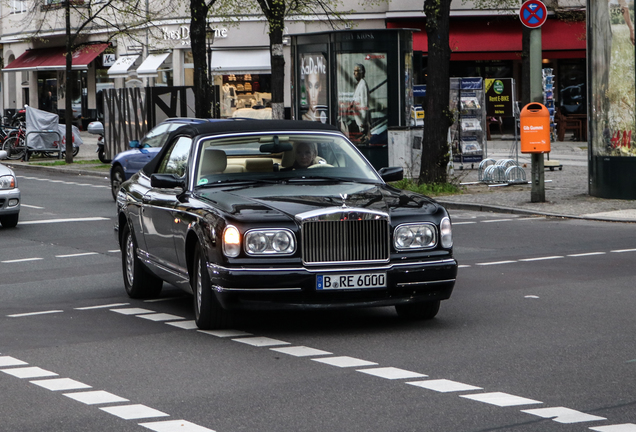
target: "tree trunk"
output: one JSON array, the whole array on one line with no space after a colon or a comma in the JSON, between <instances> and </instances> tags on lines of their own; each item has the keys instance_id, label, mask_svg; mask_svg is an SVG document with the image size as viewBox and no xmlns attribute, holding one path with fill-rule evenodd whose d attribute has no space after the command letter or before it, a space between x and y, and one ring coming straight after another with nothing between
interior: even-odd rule
<instances>
[{"instance_id":1,"label":"tree trunk","mask_svg":"<svg viewBox=\"0 0 636 432\"><path fill-rule=\"evenodd\" d=\"M273 2L271 9L271 15L269 19L271 66L272 72L271 77L272 97L271 101L272 107L272 119L284 119L284 88L285 62L283 52L283 39L284 23L285 1Z\"/></svg>"},{"instance_id":2,"label":"tree trunk","mask_svg":"<svg viewBox=\"0 0 636 432\"><path fill-rule=\"evenodd\" d=\"M66 48L65 83L65 137L65 149L66 153L65 158L66 163L70 164L73 163L73 137L72 130L73 120L72 103L73 97L72 74L73 39L71 37L70 6L70 1L66 0L65 4ZM62 150L62 143L59 143L59 149Z\"/></svg>"},{"instance_id":3,"label":"tree trunk","mask_svg":"<svg viewBox=\"0 0 636 432\"><path fill-rule=\"evenodd\" d=\"M210 84L208 81L208 74L206 38L206 34L208 7L204 0L191 0L190 6L191 10L190 37L193 56L195 99L195 116L199 118L211 118L211 99Z\"/></svg>"},{"instance_id":4,"label":"tree trunk","mask_svg":"<svg viewBox=\"0 0 636 432\"><path fill-rule=\"evenodd\" d=\"M450 83L449 79L450 61L449 30L450 0L425 0L424 7L426 18L426 28L428 39L428 59L427 94L425 102L425 119L421 166L419 178L419 183L447 183L447 165L449 161L449 147L447 139L448 128L452 125L453 115L449 108L449 99Z\"/></svg>"}]
</instances>

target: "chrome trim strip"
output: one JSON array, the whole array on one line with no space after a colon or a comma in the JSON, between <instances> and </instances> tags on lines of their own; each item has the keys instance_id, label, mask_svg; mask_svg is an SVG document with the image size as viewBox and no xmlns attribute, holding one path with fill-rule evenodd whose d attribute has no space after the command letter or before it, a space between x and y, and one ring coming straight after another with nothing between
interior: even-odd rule
<instances>
[{"instance_id":1,"label":"chrome trim strip","mask_svg":"<svg viewBox=\"0 0 636 432\"><path fill-rule=\"evenodd\" d=\"M292 291L294 292L298 292L302 291L302 288L227 288L216 285L212 285L212 290L219 292L257 292L288 292Z\"/></svg>"},{"instance_id":2,"label":"chrome trim strip","mask_svg":"<svg viewBox=\"0 0 636 432\"><path fill-rule=\"evenodd\" d=\"M398 282L397 287L407 287L424 286L454 282L457 280L455 279L449 279L447 280L432 281L420 282L411 282L399 283Z\"/></svg>"},{"instance_id":3,"label":"chrome trim strip","mask_svg":"<svg viewBox=\"0 0 636 432\"><path fill-rule=\"evenodd\" d=\"M311 273L335 273L346 272L375 271L390 270L397 267L413 266L417 264L422 264L422 262L416 263L397 263L371 268L360 267L326 268L321 269L319 268L294 267L276 268L266 267L268 268L229 268L208 262L208 269L217 271L250 272L282 272L305 271ZM453 259L446 259L437 261L423 262L424 266L455 264L457 262Z\"/></svg>"},{"instance_id":4,"label":"chrome trim strip","mask_svg":"<svg viewBox=\"0 0 636 432\"><path fill-rule=\"evenodd\" d=\"M340 214L359 213L365 215L365 219L375 219L374 216L384 219L390 222L390 218L388 213L379 211L355 207L329 207L310 211L298 214L294 217L301 222L317 221L322 220L321 216L330 216ZM340 220L343 217L339 217Z\"/></svg>"},{"instance_id":5,"label":"chrome trim strip","mask_svg":"<svg viewBox=\"0 0 636 432\"><path fill-rule=\"evenodd\" d=\"M186 281L189 281L189 277L186 269L180 267L176 268L154 256L145 251L138 248L137 251L137 255L140 260L147 264L152 265L160 269L176 276Z\"/></svg>"}]
</instances>

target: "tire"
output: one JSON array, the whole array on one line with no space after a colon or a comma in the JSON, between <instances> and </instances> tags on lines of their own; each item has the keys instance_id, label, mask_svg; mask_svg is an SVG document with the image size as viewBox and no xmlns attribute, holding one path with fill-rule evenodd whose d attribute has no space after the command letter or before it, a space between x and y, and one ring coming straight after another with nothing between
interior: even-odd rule
<instances>
[{"instance_id":1,"label":"tire","mask_svg":"<svg viewBox=\"0 0 636 432\"><path fill-rule=\"evenodd\" d=\"M396 311L399 317L408 320L428 320L434 318L438 313L440 306L440 300L428 301L410 304L396 305Z\"/></svg>"},{"instance_id":2,"label":"tire","mask_svg":"<svg viewBox=\"0 0 636 432\"><path fill-rule=\"evenodd\" d=\"M137 245L134 235L127 224L123 228L121 249L124 286L129 297L137 299L158 297L162 289L163 281L149 272L143 265L137 256Z\"/></svg>"},{"instance_id":3,"label":"tire","mask_svg":"<svg viewBox=\"0 0 636 432\"><path fill-rule=\"evenodd\" d=\"M111 189L112 195L114 200L116 200L117 195L121 185L125 180L125 174L123 169L120 165L116 165L118 166L113 167L111 175Z\"/></svg>"},{"instance_id":4,"label":"tire","mask_svg":"<svg viewBox=\"0 0 636 432\"><path fill-rule=\"evenodd\" d=\"M103 149L100 149L98 152L98 158L100 162L106 164L111 162L111 160L106 158L106 156Z\"/></svg>"},{"instance_id":5,"label":"tire","mask_svg":"<svg viewBox=\"0 0 636 432\"><path fill-rule=\"evenodd\" d=\"M21 138L19 138L15 135L6 138L1 148L7 152L7 159L12 160L17 160L22 159L25 154L26 149L24 145L24 140Z\"/></svg>"},{"instance_id":6,"label":"tire","mask_svg":"<svg viewBox=\"0 0 636 432\"><path fill-rule=\"evenodd\" d=\"M228 328L231 323L231 314L221 306L212 291L206 260L201 246L197 243L194 256L193 269L191 277L191 285L194 297L194 302L195 322L198 328L202 330L223 329Z\"/></svg>"},{"instance_id":7,"label":"tire","mask_svg":"<svg viewBox=\"0 0 636 432\"><path fill-rule=\"evenodd\" d=\"M0 217L0 224L5 228L13 228L17 226L19 218L19 214L13 214L11 215L7 215Z\"/></svg>"}]
</instances>

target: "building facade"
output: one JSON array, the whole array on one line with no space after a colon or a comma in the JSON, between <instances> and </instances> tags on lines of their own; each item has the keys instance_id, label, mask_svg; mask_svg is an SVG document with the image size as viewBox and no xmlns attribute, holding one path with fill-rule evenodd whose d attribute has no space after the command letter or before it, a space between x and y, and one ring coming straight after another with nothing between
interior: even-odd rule
<instances>
[{"instance_id":1,"label":"building facade","mask_svg":"<svg viewBox=\"0 0 636 432\"><path fill-rule=\"evenodd\" d=\"M131 36L118 35L114 28L100 22L86 29L80 36L80 41L87 44L73 55L73 116L86 120L99 118L100 90L111 87L160 86L187 86L193 83L193 63L190 45L188 7L181 5L174 9L157 12L151 25L139 29ZM0 107L6 116L26 104L52 112L61 112L64 107L64 58L65 30L59 1L11 0L0 5L2 57L3 61ZM214 82L222 88L221 115L230 117L235 110L261 103L266 104L270 93L271 71L267 22L260 14L237 16L235 20L210 19L209 25L213 29L214 39L209 41L208 55ZM512 77L519 80L521 75L521 26L515 10L477 10L473 3L454 0L452 4L450 45L453 51L451 69L454 76ZM549 3L554 9L543 31L544 63L555 70L557 85L572 91L585 86L585 25L573 19L571 11L585 10L585 0L560 0ZM345 0L343 10L356 10L346 16L355 29L412 28L417 30L414 35L414 84L425 82L427 42L422 0L390 0L361 10L358 0ZM286 22L285 33L291 35L332 30L324 17L291 17ZM290 71L290 50L288 44L285 49L286 63L286 84L285 106L291 107ZM149 0L149 10L155 11L154 0Z\"/></svg>"}]
</instances>

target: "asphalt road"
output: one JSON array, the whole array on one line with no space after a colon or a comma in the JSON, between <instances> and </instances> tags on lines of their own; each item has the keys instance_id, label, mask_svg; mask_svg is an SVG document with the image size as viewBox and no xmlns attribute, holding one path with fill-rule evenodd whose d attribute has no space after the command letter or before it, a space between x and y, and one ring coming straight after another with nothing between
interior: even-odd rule
<instances>
[{"instance_id":1,"label":"asphalt road","mask_svg":"<svg viewBox=\"0 0 636 432\"><path fill-rule=\"evenodd\" d=\"M113 236L114 208L107 179L18 170L24 205L17 229L0 229L0 430L13 431L266 431L577 431L628 432L636 430L635 264L636 246L634 225L527 217L460 211L452 212L456 255L461 265L454 294L433 321L417 323L401 322L392 308L333 312L248 314L240 316L233 332L200 332L192 328L192 298L166 286L159 301L136 301L126 297L122 282L120 256Z\"/></svg>"}]
</instances>

